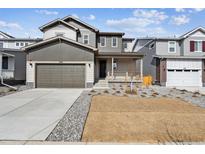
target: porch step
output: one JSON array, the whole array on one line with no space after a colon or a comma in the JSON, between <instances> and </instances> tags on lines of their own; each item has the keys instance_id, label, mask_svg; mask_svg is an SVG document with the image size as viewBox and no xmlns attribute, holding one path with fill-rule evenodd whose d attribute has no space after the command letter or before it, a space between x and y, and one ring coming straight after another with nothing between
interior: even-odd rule
<instances>
[{"instance_id":1,"label":"porch step","mask_svg":"<svg viewBox=\"0 0 205 154\"><path fill-rule=\"evenodd\" d=\"M100 80L94 85L93 89L97 89L95 90L100 89L110 89L109 86L108 81L106 80Z\"/></svg>"}]
</instances>

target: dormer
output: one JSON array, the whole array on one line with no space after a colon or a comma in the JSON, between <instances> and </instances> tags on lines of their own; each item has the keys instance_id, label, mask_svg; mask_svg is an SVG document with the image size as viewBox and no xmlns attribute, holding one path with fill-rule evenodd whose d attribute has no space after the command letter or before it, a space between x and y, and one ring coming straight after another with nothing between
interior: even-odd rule
<instances>
[{"instance_id":1,"label":"dormer","mask_svg":"<svg viewBox=\"0 0 205 154\"><path fill-rule=\"evenodd\" d=\"M72 25L60 19L57 19L53 21L40 27L40 29L44 34L43 33L43 38L44 40L58 36L59 36L71 39L77 41L77 34L79 31L79 29Z\"/></svg>"}]
</instances>

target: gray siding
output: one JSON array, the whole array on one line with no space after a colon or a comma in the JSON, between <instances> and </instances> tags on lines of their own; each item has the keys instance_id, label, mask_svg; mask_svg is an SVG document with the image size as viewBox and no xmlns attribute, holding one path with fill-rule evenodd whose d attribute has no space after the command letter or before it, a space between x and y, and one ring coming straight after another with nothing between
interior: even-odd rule
<instances>
[{"instance_id":1,"label":"gray siding","mask_svg":"<svg viewBox=\"0 0 205 154\"><path fill-rule=\"evenodd\" d=\"M70 44L63 42L61 43L55 42L47 45L34 50L31 50L29 54L28 55L28 59L34 61L94 61L94 53L91 51L82 47L71 44Z\"/></svg>"},{"instance_id":2,"label":"gray siding","mask_svg":"<svg viewBox=\"0 0 205 154\"><path fill-rule=\"evenodd\" d=\"M146 55L144 56L143 60L143 74L144 76L151 75L153 77L153 81L156 81L156 58L153 57L154 54L155 56L156 45L156 43L154 47L155 48L149 49L149 45L148 45L141 49L140 50L139 52L141 52Z\"/></svg>"},{"instance_id":3,"label":"gray siding","mask_svg":"<svg viewBox=\"0 0 205 154\"><path fill-rule=\"evenodd\" d=\"M122 52L122 37L118 36L99 36L98 39L98 43L97 41L99 52ZM106 37L106 47L100 47L100 37ZM111 43L112 41L112 37L117 37L118 42L118 46L116 47L112 47Z\"/></svg>"},{"instance_id":4,"label":"gray siding","mask_svg":"<svg viewBox=\"0 0 205 154\"><path fill-rule=\"evenodd\" d=\"M177 40L176 43L176 53L169 53L168 50L168 42L170 41L166 40L158 40L156 44L156 54L159 55L175 55L180 56L181 49L180 48L180 44Z\"/></svg>"},{"instance_id":5,"label":"gray siding","mask_svg":"<svg viewBox=\"0 0 205 154\"><path fill-rule=\"evenodd\" d=\"M14 79L17 80L26 80L26 53L25 53L22 51L5 51L3 52L11 54L15 56L14 71Z\"/></svg>"},{"instance_id":6,"label":"gray siding","mask_svg":"<svg viewBox=\"0 0 205 154\"><path fill-rule=\"evenodd\" d=\"M79 41L77 42L83 43L83 34L88 34L89 36L89 45L95 47L96 47L96 32L95 32L88 28L84 26L73 21L69 21L69 23L78 28L79 28L80 32L80 34L78 34L77 40Z\"/></svg>"}]
</instances>

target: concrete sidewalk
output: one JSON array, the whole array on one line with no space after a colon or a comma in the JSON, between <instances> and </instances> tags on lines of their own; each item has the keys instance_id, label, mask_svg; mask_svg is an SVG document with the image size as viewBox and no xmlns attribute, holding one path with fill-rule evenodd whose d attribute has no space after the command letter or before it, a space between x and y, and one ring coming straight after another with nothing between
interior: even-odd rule
<instances>
[{"instance_id":1,"label":"concrete sidewalk","mask_svg":"<svg viewBox=\"0 0 205 154\"><path fill-rule=\"evenodd\" d=\"M45 140L50 133L54 128L59 121L64 115L66 112L72 105L79 96L84 89L32 89L5 96L0 98L0 140Z\"/></svg>"}]
</instances>

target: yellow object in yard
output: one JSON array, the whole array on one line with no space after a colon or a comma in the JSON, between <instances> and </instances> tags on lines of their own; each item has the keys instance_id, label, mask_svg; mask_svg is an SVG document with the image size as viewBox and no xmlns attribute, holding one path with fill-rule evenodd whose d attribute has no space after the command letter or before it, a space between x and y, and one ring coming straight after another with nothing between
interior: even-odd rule
<instances>
[{"instance_id":1,"label":"yellow object in yard","mask_svg":"<svg viewBox=\"0 0 205 154\"><path fill-rule=\"evenodd\" d=\"M143 79L143 84L144 86L148 86L152 85L152 76L148 75L150 76L144 76Z\"/></svg>"}]
</instances>

